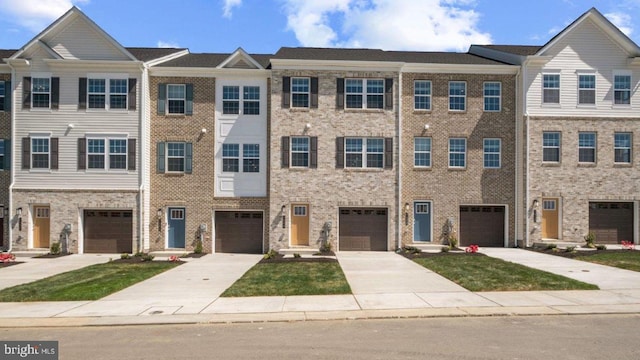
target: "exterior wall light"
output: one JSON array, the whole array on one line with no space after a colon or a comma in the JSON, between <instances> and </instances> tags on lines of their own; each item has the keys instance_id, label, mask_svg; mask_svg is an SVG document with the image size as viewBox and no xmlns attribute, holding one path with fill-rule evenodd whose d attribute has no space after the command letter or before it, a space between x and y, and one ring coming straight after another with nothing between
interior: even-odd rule
<instances>
[{"instance_id":1,"label":"exterior wall light","mask_svg":"<svg viewBox=\"0 0 640 360\"><path fill-rule=\"evenodd\" d=\"M281 209L282 217L282 227L283 229L286 228L286 217L285 213L286 205L282 205Z\"/></svg>"}]
</instances>

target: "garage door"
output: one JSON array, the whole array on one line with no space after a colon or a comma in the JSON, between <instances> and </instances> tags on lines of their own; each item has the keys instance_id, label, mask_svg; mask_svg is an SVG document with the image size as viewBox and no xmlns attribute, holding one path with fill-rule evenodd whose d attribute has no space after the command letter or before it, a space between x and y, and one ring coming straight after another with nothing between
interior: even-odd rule
<instances>
[{"instance_id":1,"label":"garage door","mask_svg":"<svg viewBox=\"0 0 640 360\"><path fill-rule=\"evenodd\" d=\"M504 234L505 208L502 206L460 206L460 231L459 238L461 246L466 246L474 244L484 247L504 247Z\"/></svg>"},{"instance_id":2,"label":"garage door","mask_svg":"<svg viewBox=\"0 0 640 360\"><path fill-rule=\"evenodd\" d=\"M344 251L387 251L387 209L381 208L377 209L367 208L341 208L339 218L339 250Z\"/></svg>"},{"instance_id":3,"label":"garage door","mask_svg":"<svg viewBox=\"0 0 640 360\"><path fill-rule=\"evenodd\" d=\"M617 244L622 240L633 241L633 203L618 203L596 202L589 203L589 231L594 233L596 237L596 243L609 244Z\"/></svg>"},{"instance_id":4,"label":"garage door","mask_svg":"<svg viewBox=\"0 0 640 360\"><path fill-rule=\"evenodd\" d=\"M132 253L133 234L132 211L114 211L92 210L84 210L84 253Z\"/></svg>"},{"instance_id":5,"label":"garage door","mask_svg":"<svg viewBox=\"0 0 640 360\"><path fill-rule=\"evenodd\" d=\"M215 211L215 251L225 253L254 253L258 254L263 253L263 212L247 212Z\"/></svg>"}]
</instances>

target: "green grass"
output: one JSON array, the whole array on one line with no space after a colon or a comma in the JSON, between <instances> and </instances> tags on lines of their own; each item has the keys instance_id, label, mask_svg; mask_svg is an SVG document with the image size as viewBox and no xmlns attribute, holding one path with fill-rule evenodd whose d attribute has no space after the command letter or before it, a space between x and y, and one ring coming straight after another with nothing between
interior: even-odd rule
<instances>
[{"instance_id":1,"label":"green grass","mask_svg":"<svg viewBox=\"0 0 640 360\"><path fill-rule=\"evenodd\" d=\"M351 290L341 269L340 265L336 262L275 262L273 263L258 263L253 267L220 296L225 297L274 296L311 295L351 294Z\"/></svg>"},{"instance_id":2,"label":"green grass","mask_svg":"<svg viewBox=\"0 0 640 360\"><path fill-rule=\"evenodd\" d=\"M524 291L547 290L591 290L598 289L597 286L513 263L486 256L471 256L465 254L449 256L437 256L413 259L419 264L453 281L471 291Z\"/></svg>"},{"instance_id":3,"label":"green grass","mask_svg":"<svg viewBox=\"0 0 640 360\"><path fill-rule=\"evenodd\" d=\"M0 302L60 301L73 301L96 300L130 286L179 265L177 263L163 262L153 262L132 264L108 262L110 263L94 265L50 277L26 284L4 289L0 293Z\"/></svg>"},{"instance_id":4,"label":"green grass","mask_svg":"<svg viewBox=\"0 0 640 360\"><path fill-rule=\"evenodd\" d=\"M620 268L640 272L640 251L627 251L623 252L616 252L608 253L606 252L583 256L576 256L575 259Z\"/></svg>"}]
</instances>

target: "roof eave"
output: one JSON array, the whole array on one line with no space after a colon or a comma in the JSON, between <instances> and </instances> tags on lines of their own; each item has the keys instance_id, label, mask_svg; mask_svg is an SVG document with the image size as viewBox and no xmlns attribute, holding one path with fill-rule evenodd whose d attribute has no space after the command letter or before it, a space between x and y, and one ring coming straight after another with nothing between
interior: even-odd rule
<instances>
[{"instance_id":1,"label":"roof eave","mask_svg":"<svg viewBox=\"0 0 640 360\"><path fill-rule=\"evenodd\" d=\"M337 69L343 69L347 70L352 69L359 70L364 68L375 69L385 71L396 71L404 66L404 62L372 61L364 61L360 60L356 61L350 60L319 60L297 59L271 59L272 70L287 69L295 69L308 70L316 69L320 70Z\"/></svg>"},{"instance_id":2,"label":"roof eave","mask_svg":"<svg viewBox=\"0 0 640 360\"><path fill-rule=\"evenodd\" d=\"M500 74L507 75L518 73L519 65L497 64L459 64L427 63L407 63L402 67L401 72L406 73L444 73L467 74L475 74L479 73L484 74Z\"/></svg>"}]
</instances>

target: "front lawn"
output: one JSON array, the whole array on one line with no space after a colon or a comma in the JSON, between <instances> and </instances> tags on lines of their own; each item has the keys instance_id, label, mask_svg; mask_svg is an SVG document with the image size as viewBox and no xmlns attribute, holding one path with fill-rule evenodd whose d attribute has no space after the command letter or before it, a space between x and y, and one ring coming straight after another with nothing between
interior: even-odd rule
<instances>
[{"instance_id":1,"label":"front lawn","mask_svg":"<svg viewBox=\"0 0 640 360\"><path fill-rule=\"evenodd\" d=\"M0 293L0 302L60 301L73 301L96 300L152 277L180 264L173 262L156 262L122 263L115 261L107 263L94 265L80 269L56 275L30 283L4 289Z\"/></svg>"},{"instance_id":2,"label":"front lawn","mask_svg":"<svg viewBox=\"0 0 640 360\"><path fill-rule=\"evenodd\" d=\"M525 291L548 290L596 290L597 286L524 266L479 254L461 254L447 253L445 254L426 254L413 258L415 262L449 279L471 291Z\"/></svg>"},{"instance_id":3,"label":"front lawn","mask_svg":"<svg viewBox=\"0 0 640 360\"><path fill-rule=\"evenodd\" d=\"M607 250L605 251L591 252L582 254L579 251L575 259L620 268L640 272L640 251L632 251L628 250L616 251L611 251Z\"/></svg>"},{"instance_id":4,"label":"front lawn","mask_svg":"<svg viewBox=\"0 0 640 360\"><path fill-rule=\"evenodd\" d=\"M311 259L307 261L303 259L296 261L283 261L267 262L260 262L253 267L220 296L225 297L274 296L311 295L322 295L351 294L351 289L338 262L332 259Z\"/></svg>"}]
</instances>

